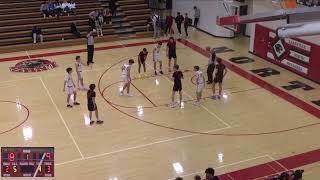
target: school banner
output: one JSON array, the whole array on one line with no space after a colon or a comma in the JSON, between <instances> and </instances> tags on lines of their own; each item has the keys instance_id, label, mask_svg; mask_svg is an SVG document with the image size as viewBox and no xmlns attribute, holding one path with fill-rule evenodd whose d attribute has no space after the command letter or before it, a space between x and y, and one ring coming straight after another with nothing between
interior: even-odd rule
<instances>
[{"instance_id":1,"label":"school banner","mask_svg":"<svg viewBox=\"0 0 320 180\"><path fill-rule=\"evenodd\" d=\"M255 31L254 48L253 53L258 56L262 58L278 65L305 77L317 82L320 83L320 46L313 43L309 42L296 38L291 38L281 39L276 35L275 31L271 29L258 24L257 23Z\"/></svg>"}]
</instances>

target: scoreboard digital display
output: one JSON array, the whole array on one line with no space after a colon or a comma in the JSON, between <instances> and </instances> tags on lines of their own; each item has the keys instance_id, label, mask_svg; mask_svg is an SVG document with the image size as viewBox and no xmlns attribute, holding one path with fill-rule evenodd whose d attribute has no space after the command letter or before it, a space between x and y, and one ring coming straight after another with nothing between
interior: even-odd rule
<instances>
[{"instance_id":1,"label":"scoreboard digital display","mask_svg":"<svg viewBox=\"0 0 320 180\"><path fill-rule=\"evenodd\" d=\"M54 177L54 147L1 147L1 177Z\"/></svg>"}]
</instances>

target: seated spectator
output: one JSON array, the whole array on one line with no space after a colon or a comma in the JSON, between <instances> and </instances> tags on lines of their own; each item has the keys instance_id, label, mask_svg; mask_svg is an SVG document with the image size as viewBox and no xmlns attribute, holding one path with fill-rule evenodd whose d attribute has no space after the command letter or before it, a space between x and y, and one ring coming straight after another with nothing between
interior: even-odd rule
<instances>
[{"instance_id":1,"label":"seated spectator","mask_svg":"<svg viewBox=\"0 0 320 180\"><path fill-rule=\"evenodd\" d=\"M96 27L97 35L98 37L103 36L103 29L102 31L103 22L100 22L99 19L96 19L95 23Z\"/></svg>"},{"instance_id":2,"label":"seated spectator","mask_svg":"<svg viewBox=\"0 0 320 180\"><path fill-rule=\"evenodd\" d=\"M201 176L197 175L194 177L194 180L201 180Z\"/></svg>"},{"instance_id":3,"label":"seated spectator","mask_svg":"<svg viewBox=\"0 0 320 180\"><path fill-rule=\"evenodd\" d=\"M55 16L54 3L53 2L49 0L48 2L48 6L49 14L51 17Z\"/></svg>"},{"instance_id":4,"label":"seated spectator","mask_svg":"<svg viewBox=\"0 0 320 180\"><path fill-rule=\"evenodd\" d=\"M75 2L71 0L70 2L69 0L69 8L71 13L75 15L76 13L76 3Z\"/></svg>"},{"instance_id":5,"label":"seated spectator","mask_svg":"<svg viewBox=\"0 0 320 180\"><path fill-rule=\"evenodd\" d=\"M103 11L101 10L99 10L98 13L97 19L102 26L104 23Z\"/></svg>"},{"instance_id":6,"label":"seated spectator","mask_svg":"<svg viewBox=\"0 0 320 180\"><path fill-rule=\"evenodd\" d=\"M42 3L40 8L40 12L42 12L42 13L44 17L44 18L49 17L49 13L48 4L46 1L42 1L44 2Z\"/></svg>"},{"instance_id":7,"label":"seated spectator","mask_svg":"<svg viewBox=\"0 0 320 180\"><path fill-rule=\"evenodd\" d=\"M43 37L41 29L35 26L34 26L32 30L32 35L33 43L36 43L40 41L42 44L43 40Z\"/></svg>"},{"instance_id":8,"label":"seated spectator","mask_svg":"<svg viewBox=\"0 0 320 180\"><path fill-rule=\"evenodd\" d=\"M96 30L96 26L95 19L91 16L89 16L89 27L94 30Z\"/></svg>"},{"instance_id":9,"label":"seated spectator","mask_svg":"<svg viewBox=\"0 0 320 180\"><path fill-rule=\"evenodd\" d=\"M152 15L148 17L147 20L147 32L152 31L153 30L153 26Z\"/></svg>"},{"instance_id":10,"label":"seated spectator","mask_svg":"<svg viewBox=\"0 0 320 180\"><path fill-rule=\"evenodd\" d=\"M206 178L205 180L218 180L220 179L216 176L215 175L215 170L214 169L209 167L210 168L208 168L205 170Z\"/></svg>"},{"instance_id":11,"label":"seated spectator","mask_svg":"<svg viewBox=\"0 0 320 180\"><path fill-rule=\"evenodd\" d=\"M89 17L93 19L94 20L96 20L99 14L99 11L97 9L89 13Z\"/></svg>"},{"instance_id":12,"label":"seated spectator","mask_svg":"<svg viewBox=\"0 0 320 180\"><path fill-rule=\"evenodd\" d=\"M103 14L104 24L112 24L112 15L110 11L111 10L107 8L103 10Z\"/></svg>"},{"instance_id":13,"label":"seated spectator","mask_svg":"<svg viewBox=\"0 0 320 180\"><path fill-rule=\"evenodd\" d=\"M70 8L70 3L65 0L61 5L61 7L62 11L68 15L69 17L70 13L70 9L69 6Z\"/></svg>"},{"instance_id":14,"label":"seated spectator","mask_svg":"<svg viewBox=\"0 0 320 180\"><path fill-rule=\"evenodd\" d=\"M116 16L116 12L117 8L116 4L116 0L111 0L109 1L109 5L112 15L112 16Z\"/></svg>"},{"instance_id":15,"label":"seated spectator","mask_svg":"<svg viewBox=\"0 0 320 180\"><path fill-rule=\"evenodd\" d=\"M76 38L80 38L81 36L80 31L77 29L76 22L73 22L71 25L71 32Z\"/></svg>"},{"instance_id":16,"label":"seated spectator","mask_svg":"<svg viewBox=\"0 0 320 180\"><path fill-rule=\"evenodd\" d=\"M55 4L54 2L54 8L55 16L59 18L62 12L62 8L61 7L62 5L59 0L56 0Z\"/></svg>"}]
</instances>

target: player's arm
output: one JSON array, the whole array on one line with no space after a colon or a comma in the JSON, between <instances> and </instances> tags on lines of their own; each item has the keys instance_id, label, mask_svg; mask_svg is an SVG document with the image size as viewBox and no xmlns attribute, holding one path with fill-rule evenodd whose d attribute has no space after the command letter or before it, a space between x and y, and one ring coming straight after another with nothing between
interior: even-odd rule
<instances>
[{"instance_id":1,"label":"player's arm","mask_svg":"<svg viewBox=\"0 0 320 180\"><path fill-rule=\"evenodd\" d=\"M202 76L203 81L202 81L204 86L205 86L205 82L204 84L205 80L205 78L206 77Z\"/></svg>"},{"instance_id":2,"label":"player's arm","mask_svg":"<svg viewBox=\"0 0 320 180\"><path fill-rule=\"evenodd\" d=\"M67 81L65 80L64 79L63 90L64 93L65 89Z\"/></svg>"},{"instance_id":3,"label":"player's arm","mask_svg":"<svg viewBox=\"0 0 320 180\"><path fill-rule=\"evenodd\" d=\"M156 48L155 46L153 49L153 58L155 58L155 54Z\"/></svg>"},{"instance_id":4,"label":"player's arm","mask_svg":"<svg viewBox=\"0 0 320 180\"><path fill-rule=\"evenodd\" d=\"M72 77L71 76L71 80L72 82L74 87L76 87Z\"/></svg>"},{"instance_id":5,"label":"player's arm","mask_svg":"<svg viewBox=\"0 0 320 180\"><path fill-rule=\"evenodd\" d=\"M77 73L78 73L78 67L76 63L75 64L75 68Z\"/></svg>"},{"instance_id":6,"label":"player's arm","mask_svg":"<svg viewBox=\"0 0 320 180\"><path fill-rule=\"evenodd\" d=\"M131 67L128 67L128 78L131 83L131 75L130 70L131 72Z\"/></svg>"},{"instance_id":7,"label":"player's arm","mask_svg":"<svg viewBox=\"0 0 320 180\"><path fill-rule=\"evenodd\" d=\"M166 55L169 56L169 47L167 43L166 50Z\"/></svg>"},{"instance_id":8,"label":"player's arm","mask_svg":"<svg viewBox=\"0 0 320 180\"><path fill-rule=\"evenodd\" d=\"M224 74L224 78L227 73L228 71L225 67Z\"/></svg>"}]
</instances>

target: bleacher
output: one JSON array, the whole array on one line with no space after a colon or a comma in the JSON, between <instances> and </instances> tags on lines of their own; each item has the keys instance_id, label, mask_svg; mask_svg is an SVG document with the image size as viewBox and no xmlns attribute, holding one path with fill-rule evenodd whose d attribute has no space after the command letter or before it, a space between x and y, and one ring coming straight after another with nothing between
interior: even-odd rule
<instances>
[{"instance_id":1,"label":"bleacher","mask_svg":"<svg viewBox=\"0 0 320 180\"><path fill-rule=\"evenodd\" d=\"M56 17L44 18L40 10L42 0L0 0L0 52L7 52L28 50L70 45L85 44L86 40L85 36L89 27L88 24L88 14L95 9L101 9L104 7L108 7L108 0L104 0L106 4L104 4L98 0L75 0L77 9L76 10L76 15L64 15L59 18ZM150 35L150 33L145 33L146 29L146 19L149 15L150 11L144 1L145 0L118 0L118 11L117 16L113 18L114 23L111 25L107 24L103 26L103 31L104 37L96 37L96 42L100 42L116 40L124 34L131 34L126 38L135 37L145 37ZM34 26L41 27L44 38L44 42L40 44L32 44L31 31ZM70 33L70 26L72 22L76 22L78 29L81 33L82 38L75 39L74 35ZM127 31L118 31L119 28L123 28L125 27Z\"/></svg>"}]
</instances>

